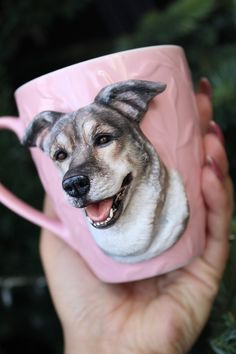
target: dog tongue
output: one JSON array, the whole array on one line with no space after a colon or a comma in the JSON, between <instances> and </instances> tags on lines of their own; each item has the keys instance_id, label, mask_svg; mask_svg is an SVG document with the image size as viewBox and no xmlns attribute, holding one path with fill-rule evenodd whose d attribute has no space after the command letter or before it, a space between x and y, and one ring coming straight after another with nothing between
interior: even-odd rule
<instances>
[{"instance_id":1,"label":"dog tongue","mask_svg":"<svg viewBox=\"0 0 236 354\"><path fill-rule=\"evenodd\" d=\"M99 222L104 221L108 218L113 201L112 197L108 199L104 200L97 203L93 203L89 205L85 208L86 212L90 219L96 222Z\"/></svg>"}]
</instances>

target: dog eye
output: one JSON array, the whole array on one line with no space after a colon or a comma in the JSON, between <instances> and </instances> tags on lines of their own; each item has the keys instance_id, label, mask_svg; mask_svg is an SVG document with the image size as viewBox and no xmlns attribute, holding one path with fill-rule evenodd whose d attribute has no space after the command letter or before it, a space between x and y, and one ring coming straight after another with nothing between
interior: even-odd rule
<instances>
[{"instance_id":1,"label":"dog eye","mask_svg":"<svg viewBox=\"0 0 236 354\"><path fill-rule=\"evenodd\" d=\"M57 161L62 161L66 159L68 155L67 152L61 149L61 150L56 151L56 153L54 155L54 159Z\"/></svg>"},{"instance_id":2,"label":"dog eye","mask_svg":"<svg viewBox=\"0 0 236 354\"><path fill-rule=\"evenodd\" d=\"M101 135L97 135L99 136L95 137L95 145L98 146L102 146L106 145L112 141L113 139L112 135L107 134L103 134Z\"/></svg>"}]
</instances>

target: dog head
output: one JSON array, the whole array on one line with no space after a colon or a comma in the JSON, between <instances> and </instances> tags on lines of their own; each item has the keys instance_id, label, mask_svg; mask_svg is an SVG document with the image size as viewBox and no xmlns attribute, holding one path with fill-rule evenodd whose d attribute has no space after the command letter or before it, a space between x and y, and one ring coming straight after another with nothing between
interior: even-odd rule
<instances>
[{"instance_id":1,"label":"dog head","mask_svg":"<svg viewBox=\"0 0 236 354\"><path fill-rule=\"evenodd\" d=\"M131 191L135 189L150 161L150 155L144 148L144 138L139 127L140 122L148 108L150 101L157 95L165 90L166 85L162 83L138 80L128 80L106 86L100 91L91 104L71 113L65 113L46 111L37 115L27 129L22 142L27 147L38 147L48 154L58 167L62 175L62 186L71 204L75 207L84 208L91 224L96 228L107 228L116 223L129 201Z\"/></svg>"}]
</instances>

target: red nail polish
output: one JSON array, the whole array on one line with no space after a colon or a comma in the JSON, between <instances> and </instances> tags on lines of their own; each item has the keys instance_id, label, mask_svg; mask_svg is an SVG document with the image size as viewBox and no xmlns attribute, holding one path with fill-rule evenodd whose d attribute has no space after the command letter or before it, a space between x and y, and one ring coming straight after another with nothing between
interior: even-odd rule
<instances>
[{"instance_id":1,"label":"red nail polish","mask_svg":"<svg viewBox=\"0 0 236 354\"><path fill-rule=\"evenodd\" d=\"M225 145L225 141L224 136L220 127L216 122L212 121L210 121L209 124L208 129L208 133L212 133L216 135L223 145Z\"/></svg>"},{"instance_id":2,"label":"red nail polish","mask_svg":"<svg viewBox=\"0 0 236 354\"><path fill-rule=\"evenodd\" d=\"M212 99L212 88L210 82L206 77L202 77L199 82L198 87L199 94L200 93L202 93L208 96L211 101Z\"/></svg>"},{"instance_id":3,"label":"red nail polish","mask_svg":"<svg viewBox=\"0 0 236 354\"><path fill-rule=\"evenodd\" d=\"M224 180L224 176L223 173L220 168L218 164L213 157L208 155L206 159L207 165L210 166L213 171L218 178L221 182Z\"/></svg>"}]
</instances>

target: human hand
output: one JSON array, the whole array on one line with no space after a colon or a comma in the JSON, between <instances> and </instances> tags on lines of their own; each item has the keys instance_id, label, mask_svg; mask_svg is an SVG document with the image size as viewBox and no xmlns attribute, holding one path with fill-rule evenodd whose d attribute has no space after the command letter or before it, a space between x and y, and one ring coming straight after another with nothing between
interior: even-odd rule
<instances>
[{"instance_id":1,"label":"human hand","mask_svg":"<svg viewBox=\"0 0 236 354\"><path fill-rule=\"evenodd\" d=\"M199 335L207 320L227 261L229 228L232 211L232 185L228 172L228 164L227 159L218 128L213 123L209 123L212 117L211 103L209 98L210 92L210 86L206 80L200 80L200 90L196 95L197 102L200 114L204 139L206 162L202 172L202 188L207 210L207 241L204 253L189 265L183 268L164 275L145 280L122 284L106 284L96 278L79 255L56 236L46 230L42 230L41 241L41 255L53 301L63 328L65 343L65 350L66 354L114 353L127 354L136 353L179 354L187 353ZM49 215L55 215L47 197L44 211Z\"/></svg>"}]
</instances>

